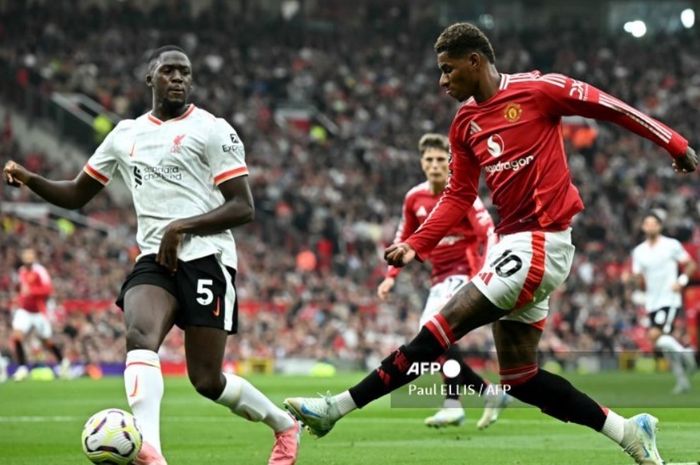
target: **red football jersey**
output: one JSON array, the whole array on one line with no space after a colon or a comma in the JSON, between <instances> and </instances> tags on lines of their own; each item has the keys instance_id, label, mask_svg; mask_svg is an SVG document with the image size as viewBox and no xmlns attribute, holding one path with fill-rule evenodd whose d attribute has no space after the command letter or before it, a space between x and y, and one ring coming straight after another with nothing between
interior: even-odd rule
<instances>
[{"instance_id":1,"label":"red football jersey","mask_svg":"<svg viewBox=\"0 0 700 465\"><path fill-rule=\"evenodd\" d=\"M461 274L471 276L481 268L490 235L493 235L494 225L491 217L481 200L477 197L472 208L468 209L466 216L449 230L427 258L432 264L431 281L435 284L450 276ZM427 218L438 202L443 193L435 194L431 190L429 181L425 181L409 190L404 199L402 216L395 238L395 243L405 241ZM394 277L399 274L400 268L389 266L386 277Z\"/></svg>"},{"instance_id":2,"label":"red football jersey","mask_svg":"<svg viewBox=\"0 0 700 465\"><path fill-rule=\"evenodd\" d=\"M558 231L568 228L574 215L583 209L583 203L576 188L571 181L562 135L561 116L576 115L614 122L652 141L665 149L674 157L684 155L689 143L681 136L661 123L611 96L588 84L560 74L542 74L535 72L502 76L497 93L480 104L471 98L461 106L451 126L449 137L451 146L450 180L442 198L429 218L407 242L422 257L429 253L441 239L469 210L476 197L480 172L485 171L485 179L500 217L496 232L502 234L539 230Z\"/></svg>"},{"instance_id":3,"label":"red football jersey","mask_svg":"<svg viewBox=\"0 0 700 465\"><path fill-rule=\"evenodd\" d=\"M23 265L19 270L18 274L20 290L17 300L18 307L33 313L43 313L46 309L46 302L53 290L51 279L46 269L41 265L35 263L29 267Z\"/></svg>"}]
</instances>

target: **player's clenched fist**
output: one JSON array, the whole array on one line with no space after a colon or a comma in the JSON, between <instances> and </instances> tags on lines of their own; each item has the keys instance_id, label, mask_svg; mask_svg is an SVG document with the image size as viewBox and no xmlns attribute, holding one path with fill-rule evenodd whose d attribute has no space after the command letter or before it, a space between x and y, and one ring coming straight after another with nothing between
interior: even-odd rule
<instances>
[{"instance_id":1,"label":"player's clenched fist","mask_svg":"<svg viewBox=\"0 0 700 465\"><path fill-rule=\"evenodd\" d=\"M3 172L3 177L6 183L12 186L19 187L23 186L28 181L29 177L29 172L25 168L13 161L8 161L5 165Z\"/></svg>"},{"instance_id":2,"label":"player's clenched fist","mask_svg":"<svg viewBox=\"0 0 700 465\"><path fill-rule=\"evenodd\" d=\"M673 163L673 167L677 172L686 173L695 171L697 167L698 163L698 157L696 153L692 147L688 147L685 154L675 159Z\"/></svg>"},{"instance_id":3,"label":"player's clenched fist","mask_svg":"<svg viewBox=\"0 0 700 465\"><path fill-rule=\"evenodd\" d=\"M401 243L397 244L394 244L387 248L384 255L385 261L390 265L398 267L402 267L407 264L415 258L416 252L406 243Z\"/></svg>"}]
</instances>

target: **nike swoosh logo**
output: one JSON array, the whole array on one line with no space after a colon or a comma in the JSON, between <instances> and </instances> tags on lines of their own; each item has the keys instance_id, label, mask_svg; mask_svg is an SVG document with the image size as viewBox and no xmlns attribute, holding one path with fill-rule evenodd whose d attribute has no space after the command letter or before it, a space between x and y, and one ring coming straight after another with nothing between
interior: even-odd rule
<instances>
[{"instance_id":1,"label":"nike swoosh logo","mask_svg":"<svg viewBox=\"0 0 700 465\"><path fill-rule=\"evenodd\" d=\"M128 394L128 396L133 398L134 397L137 395L138 389L138 376L136 376L135 379L134 386L132 392Z\"/></svg>"},{"instance_id":2,"label":"nike swoosh logo","mask_svg":"<svg viewBox=\"0 0 700 465\"><path fill-rule=\"evenodd\" d=\"M321 418L321 416L314 412L309 410L303 403L300 410L302 414L313 417L317 418Z\"/></svg>"},{"instance_id":3,"label":"nike swoosh logo","mask_svg":"<svg viewBox=\"0 0 700 465\"><path fill-rule=\"evenodd\" d=\"M214 317L218 317L220 314L220 297L217 297L217 304L215 310L212 312Z\"/></svg>"}]
</instances>

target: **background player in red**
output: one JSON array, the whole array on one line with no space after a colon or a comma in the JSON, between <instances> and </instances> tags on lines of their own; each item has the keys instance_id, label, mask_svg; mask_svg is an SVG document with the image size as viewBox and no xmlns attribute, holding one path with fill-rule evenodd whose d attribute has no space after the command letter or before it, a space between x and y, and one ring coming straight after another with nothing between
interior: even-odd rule
<instances>
[{"instance_id":1,"label":"background player in red","mask_svg":"<svg viewBox=\"0 0 700 465\"><path fill-rule=\"evenodd\" d=\"M432 264L431 276L432 286L419 321L419 328L432 318L452 297L457 291L467 284L476 271L481 268L490 240L494 238L494 223L478 196L473 207L467 214L440 242L426 259ZM421 137L418 147L421 158L421 167L427 180L410 189L405 197L401 219L394 243L404 242L424 222L437 203L447 184L449 172L449 140L444 135L429 133ZM437 413L425 419L425 425L432 427L440 427L463 424L465 414L459 399L459 392L468 392L464 387L468 386L478 393L488 393L485 397L485 409L477 424L478 429L484 429L497 420L501 410L506 406L510 398L503 391L495 392L487 389L488 383L465 363L459 348L455 343L444 355L444 359L456 360L460 366L459 374L454 377L444 377L447 393L443 406ZM380 299L385 300L393 287L401 268L389 266L385 278L378 287L377 292Z\"/></svg>"},{"instance_id":2,"label":"background player in red","mask_svg":"<svg viewBox=\"0 0 700 465\"><path fill-rule=\"evenodd\" d=\"M583 202L571 181L561 130L561 117L572 114L614 122L666 149L674 159L673 167L684 174L696 170L697 156L684 138L661 123L588 84L563 75L534 72L510 75L497 72L492 44L476 26L461 22L445 29L434 44L441 73L440 84L450 96L463 103L450 128L451 176L443 197L421 228L403 243L390 246L384 254L388 263L401 267L417 257L427 257L443 236L468 212L476 198L479 177L482 170L501 220L496 228L500 241L489 250L487 260L478 275L446 304L438 315L432 318L409 343L400 347L382 362L381 366L352 388L334 397L286 399L285 404L315 435L326 435L338 419L415 379L414 363L434 361L452 344L473 329L492 322L502 382L510 386L510 394L560 420L590 427L618 443L638 464L663 465L656 446L656 418L645 413L627 419L603 407L561 377L538 368L536 351L548 310L549 294L568 277L575 247L571 244L571 223L574 215L583 209Z\"/></svg>"},{"instance_id":3,"label":"background player in red","mask_svg":"<svg viewBox=\"0 0 700 465\"><path fill-rule=\"evenodd\" d=\"M28 362L23 342L25 337L33 330L41 341L44 347L52 353L60 367L59 375L64 378L68 378L70 366L69 360L63 358L61 351L52 340L52 326L47 314L47 302L53 291L51 279L46 269L36 261L36 253L34 249L28 248L21 252L22 265L17 273L19 292L17 296L17 307L13 314L12 327L12 339L15 351L18 367L13 376L14 380L19 381L26 379L29 373Z\"/></svg>"}]
</instances>

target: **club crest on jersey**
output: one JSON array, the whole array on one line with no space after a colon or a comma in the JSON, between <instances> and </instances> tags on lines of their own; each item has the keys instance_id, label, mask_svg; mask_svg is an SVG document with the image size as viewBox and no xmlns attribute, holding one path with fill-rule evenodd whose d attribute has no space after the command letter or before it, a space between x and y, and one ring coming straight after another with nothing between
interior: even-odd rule
<instances>
[{"instance_id":1,"label":"club crest on jersey","mask_svg":"<svg viewBox=\"0 0 700 465\"><path fill-rule=\"evenodd\" d=\"M177 135L173 140L173 144L171 148L171 153L180 153L183 139L186 137L186 134L180 134L182 135Z\"/></svg>"},{"instance_id":2,"label":"club crest on jersey","mask_svg":"<svg viewBox=\"0 0 700 465\"><path fill-rule=\"evenodd\" d=\"M522 113L522 109L520 105L516 103L509 103L506 107L504 111L504 116L507 121L511 123L517 122L520 118Z\"/></svg>"},{"instance_id":3,"label":"club crest on jersey","mask_svg":"<svg viewBox=\"0 0 700 465\"><path fill-rule=\"evenodd\" d=\"M487 149L490 154L495 158L500 157L503 153L505 147L503 139L497 133L488 137L487 142Z\"/></svg>"}]
</instances>

